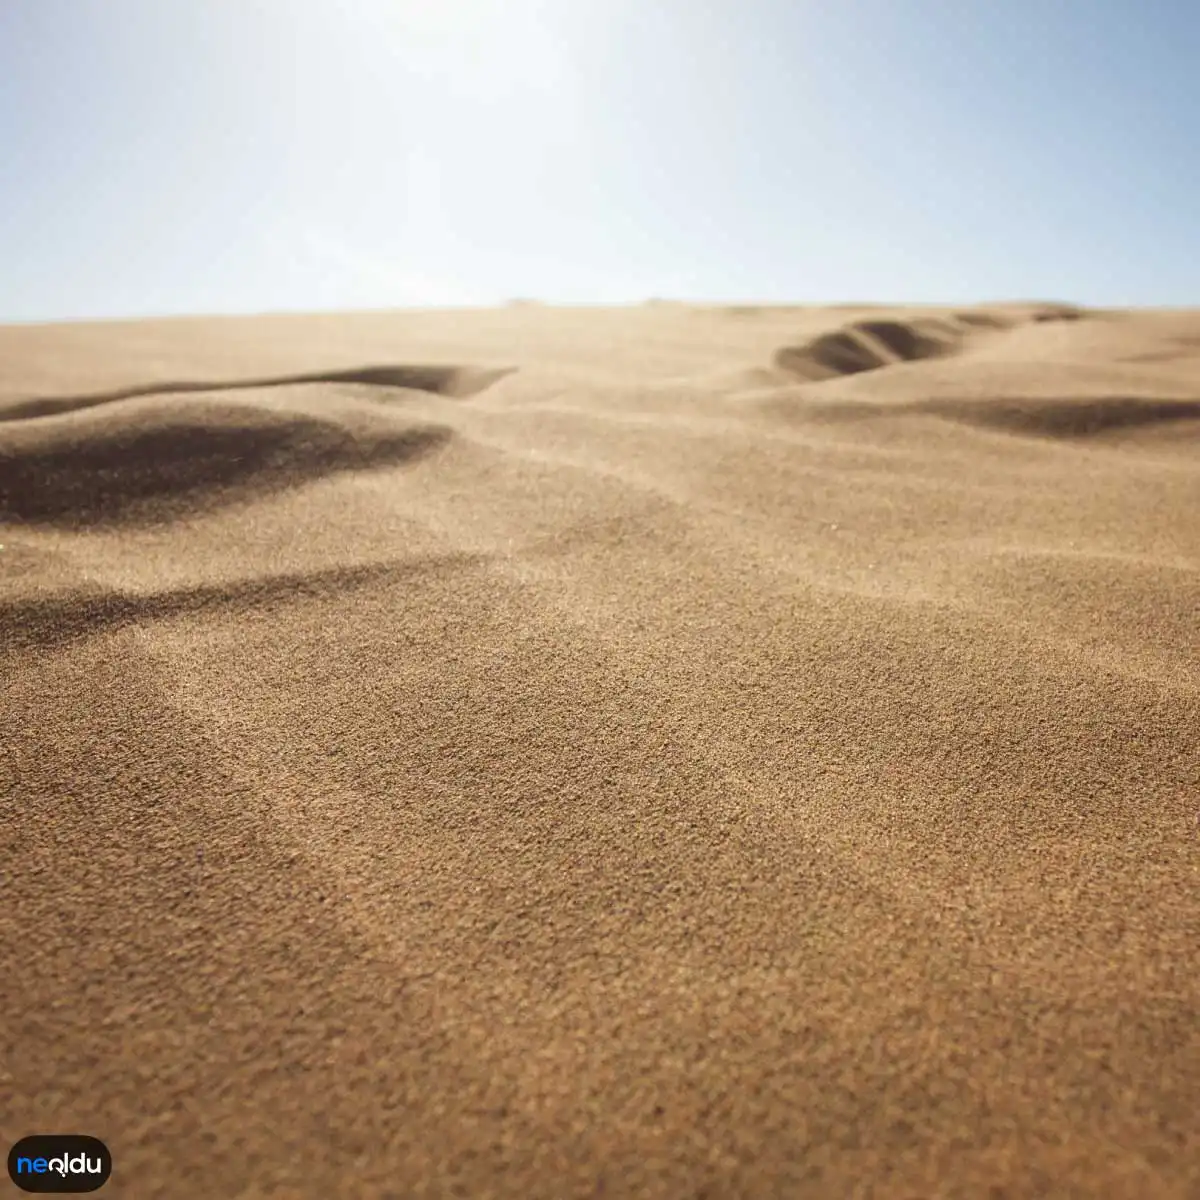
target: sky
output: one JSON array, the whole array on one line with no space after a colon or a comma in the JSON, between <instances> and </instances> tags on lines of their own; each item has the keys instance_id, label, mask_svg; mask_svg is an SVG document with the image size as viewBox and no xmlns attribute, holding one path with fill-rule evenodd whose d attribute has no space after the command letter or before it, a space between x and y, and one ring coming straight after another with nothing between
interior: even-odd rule
<instances>
[{"instance_id":1,"label":"sky","mask_svg":"<svg viewBox=\"0 0 1200 1200\"><path fill-rule=\"evenodd\" d=\"M379 0L0 0L0 322L494 304L521 297L555 303L636 303L650 298L767 303L932 302L1043 299L1102 305L1200 305L1200 4L1188 0Z\"/></svg>"}]
</instances>

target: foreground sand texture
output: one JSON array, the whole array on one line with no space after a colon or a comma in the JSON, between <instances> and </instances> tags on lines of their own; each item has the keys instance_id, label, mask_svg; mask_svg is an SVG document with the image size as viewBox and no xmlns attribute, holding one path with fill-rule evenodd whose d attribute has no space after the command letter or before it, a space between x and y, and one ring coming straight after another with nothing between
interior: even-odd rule
<instances>
[{"instance_id":1,"label":"foreground sand texture","mask_svg":"<svg viewBox=\"0 0 1200 1200\"><path fill-rule=\"evenodd\" d=\"M522 305L491 311L0 328L0 950L0 1135L83 1131L113 1148L112 1196L827 1197L1200 1197L1200 314L1017 304L956 310L716 308L660 303L612 311Z\"/></svg>"}]
</instances>

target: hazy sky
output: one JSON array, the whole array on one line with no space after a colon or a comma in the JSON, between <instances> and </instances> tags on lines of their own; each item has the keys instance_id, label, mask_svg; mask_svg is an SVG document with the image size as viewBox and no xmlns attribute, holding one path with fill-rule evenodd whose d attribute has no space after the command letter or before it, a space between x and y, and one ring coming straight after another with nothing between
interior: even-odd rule
<instances>
[{"instance_id":1,"label":"hazy sky","mask_svg":"<svg viewBox=\"0 0 1200 1200\"><path fill-rule=\"evenodd\" d=\"M485 303L520 297L577 302L639 301L648 297L779 301L1053 299L1105 304L1200 304L1200 4L1193 0L246 0L0 0L0 320Z\"/></svg>"}]
</instances>

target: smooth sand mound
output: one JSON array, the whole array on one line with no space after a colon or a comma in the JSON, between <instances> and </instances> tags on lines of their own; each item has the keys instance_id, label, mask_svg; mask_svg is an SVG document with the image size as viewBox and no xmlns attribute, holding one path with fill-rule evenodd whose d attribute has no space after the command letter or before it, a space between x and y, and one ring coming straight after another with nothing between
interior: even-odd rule
<instances>
[{"instance_id":1,"label":"smooth sand mound","mask_svg":"<svg viewBox=\"0 0 1200 1200\"><path fill-rule=\"evenodd\" d=\"M283 402L248 391L208 393L184 398L159 396L155 395L82 405L61 414L0 425L0 519L82 526L111 521L161 521L294 486L334 473L406 464L439 449L453 434L446 426L401 415L363 399L339 397L324 403Z\"/></svg>"},{"instance_id":2,"label":"smooth sand mound","mask_svg":"<svg viewBox=\"0 0 1200 1200\"><path fill-rule=\"evenodd\" d=\"M581 1198L1080 1197L1193 1200L1200 1194L1200 355L1200 313L1087 313L1032 302L943 309L502 306L486 310L0 328L0 849L0 1138L73 1129L108 1142L121 1196ZM389 360L518 366L496 389L464 402L457 371L356 370Z\"/></svg>"}]
</instances>

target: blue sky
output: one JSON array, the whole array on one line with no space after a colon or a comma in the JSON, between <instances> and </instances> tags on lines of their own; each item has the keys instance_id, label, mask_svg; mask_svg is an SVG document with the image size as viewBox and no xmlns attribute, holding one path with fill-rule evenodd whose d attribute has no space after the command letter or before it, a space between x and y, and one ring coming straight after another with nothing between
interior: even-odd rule
<instances>
[{"instance_id":1,"label":"blue sky","mask_svg":"<svg viewBox=\"0 0 1200 1200\"><path fill-rule=\"evenodd\" d=\"M1178 0L310 0L0 0L0 321L494 303L518 296L562 302L632 303L652 296L708 300L803 302L1057 299L1096 304L1200 305L1200 3Z\"/></svg>"}]
</instances>

